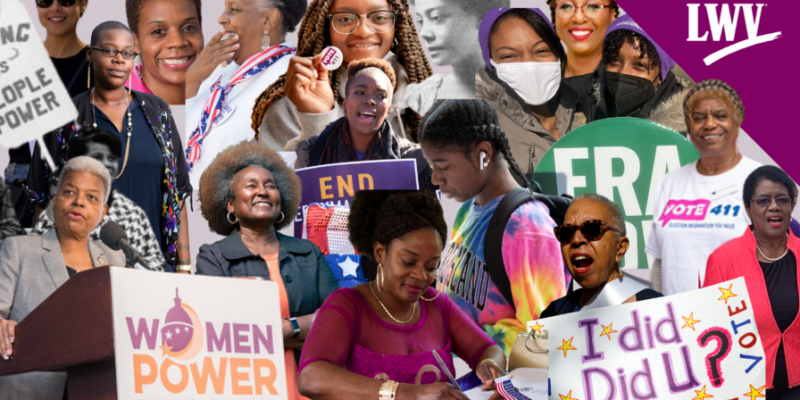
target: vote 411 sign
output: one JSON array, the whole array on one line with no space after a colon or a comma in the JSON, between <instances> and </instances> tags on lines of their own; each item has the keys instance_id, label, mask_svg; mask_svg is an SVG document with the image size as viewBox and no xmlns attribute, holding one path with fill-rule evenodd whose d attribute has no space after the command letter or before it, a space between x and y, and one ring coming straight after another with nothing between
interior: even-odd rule
<instances>
[{"instance_id":1,"label":"vote 411 sign","mask_svg":"<svg viewBox=\"0 0 800 400\"><path fill-rule=\"evenodd\" d=\"M544 156L536 168L533 179L541 185L545 194L567 194L575 196L585 193L598 193L612 200L620 206L625 216L627 235L630 241L630 249L623 260L622 266L626 268L649 268L644 248L651 229L657 191L661 179L668 173L698 159L699 154L691 142L677 132L650 121L636 118L614 118L595 122L575 130L556 142Z\"/></svg>"},{"instance_id":2,"label":"vote 411 sign","mask_svg":"<svg viewBox=\"0 0 800 400\"><path fill-rule=\"evenodd\" d=\"M682 294L639 302L595 309L541 320L538 327L545 327L549 333L549 376L551 383L551 400L680 399L731 399L764 397L766 361L744 279L738 278L721 284Z\"/></svg>"}]
</instances>

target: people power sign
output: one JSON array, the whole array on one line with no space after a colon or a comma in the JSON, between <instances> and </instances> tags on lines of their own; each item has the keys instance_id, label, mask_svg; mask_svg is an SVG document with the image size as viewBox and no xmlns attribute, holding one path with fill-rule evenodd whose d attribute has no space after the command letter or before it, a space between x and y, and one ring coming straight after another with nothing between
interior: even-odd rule
<instances>
[{"instance_id":1,"label":"people power sign","mask_svg":"<svg viewBox=\"0 0 800 400\"><path fill-rule=\"evenodd\" d=\"M17 0L0 0L0 145L6 147L17 147L29 141L38 139L46 133L66 124L75 119L77 115L77 111L72 101L34 28L25 7Z\"/></svg>"},{"instance_id":2,"label":"people power sign","mask_svg":"<svg viewBox=\"0 0 800 400\"><path fill-rule=\"evenodd\" d=\"M694 146L680 134L650 121L636 118L615 118L595 122L573 131L554 144L543 157L533 175L533 180L539 183L546 194L567 194L575 196L585 193L598 193L611 199L620 206L625 216L627 235L630 241L630 248L622 262L624 268L648 268L645 246L651 230L657 191L661 179L669 172L696 160L700 156Z\"/></svg>"},{"instance_id":3,"label":"people power sign","mask_svg":"<svg viewBox=\"0 0 800 400\"><path fill-rule=\"evenodd\" d=\"M111 274L116 360L117 392L119 400L220 399L288 399L287 391L278 286L275 282L200 276L179 276L161 275L156 280L151 272L112 267ZM142 297L142 288L146 288L146 295Z\"/></svg>"},{"instance_id":4,"label":"people power sign","mask_svg":"<svg viewBox=\"0 0 800 400\"><path fill-rule=\"evenodd\" d=\"M683 294L580 312L540 320L539 325L549 333L548 348L549 377L551 382L551 400L667 399L731 399L764 397L766 361L744 278L737 279Z\"/></svg>"}]
</instances>

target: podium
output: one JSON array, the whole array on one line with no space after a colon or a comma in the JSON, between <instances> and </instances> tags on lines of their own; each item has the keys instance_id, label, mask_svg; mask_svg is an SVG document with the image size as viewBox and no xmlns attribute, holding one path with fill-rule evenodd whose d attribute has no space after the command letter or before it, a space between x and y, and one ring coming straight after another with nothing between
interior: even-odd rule
<instances>
[{"instance_id":1,"label":"podium","mask_svg":"<svg viewBox=\"0 0 800 400\"><path fill-rule=\"evenodd\" d=\"M67 281L17 325L13 356L8 360L0 360L0 376L36 371L66 371L68 375L68 398L81 400L134 399L139 400L181 398L208 399L221 398L246 399L265 398L286 398L286 385L278 288L274 282L162 273L111 267L103 267L79 273Z\"/></svg>"}]
</instances>

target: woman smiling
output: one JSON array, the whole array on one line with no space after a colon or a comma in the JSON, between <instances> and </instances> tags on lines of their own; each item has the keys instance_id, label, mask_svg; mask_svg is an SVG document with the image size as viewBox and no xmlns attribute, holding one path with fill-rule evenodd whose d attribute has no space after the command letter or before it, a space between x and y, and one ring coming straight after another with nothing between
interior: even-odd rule
<instances>
[{"instance_id":1,"label":"woman smiling","mask_svg":"<svg viewBox=\"0 0 800 400\"><path fill-rule=\"evenodd\" d=\"M141 57L141 61L132 77L131 89L146 93L152 93L164 100L168 104L184 104L185 94L185 79L187 71L203 47L203 37L201 29L201 0L126 0L126 12L129 26L134 34L137 50Z\"/></svg>"}]
</instances>

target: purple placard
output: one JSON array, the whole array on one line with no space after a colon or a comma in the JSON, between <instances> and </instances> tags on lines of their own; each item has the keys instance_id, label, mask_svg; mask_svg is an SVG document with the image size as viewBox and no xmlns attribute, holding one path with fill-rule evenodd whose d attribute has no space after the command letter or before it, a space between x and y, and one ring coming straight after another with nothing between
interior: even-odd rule
<instances>
[{"instance_id":1,"label":"purple placard","mask_svg":"<svg viewBox=\"0 0 800 400\"><path fill-rule=\"evenodd\" d=\"M417 177L416 159L411 159L405 160L389 160L367 161L333 164L300 169L296 171L301 180L302 186L302 199L299 211L295 220L295 237L301 238L307 206L313 203L323 203L349 206L349 202L357 190L415 190L419 188Z\"/></svg>"}]
</instances>

